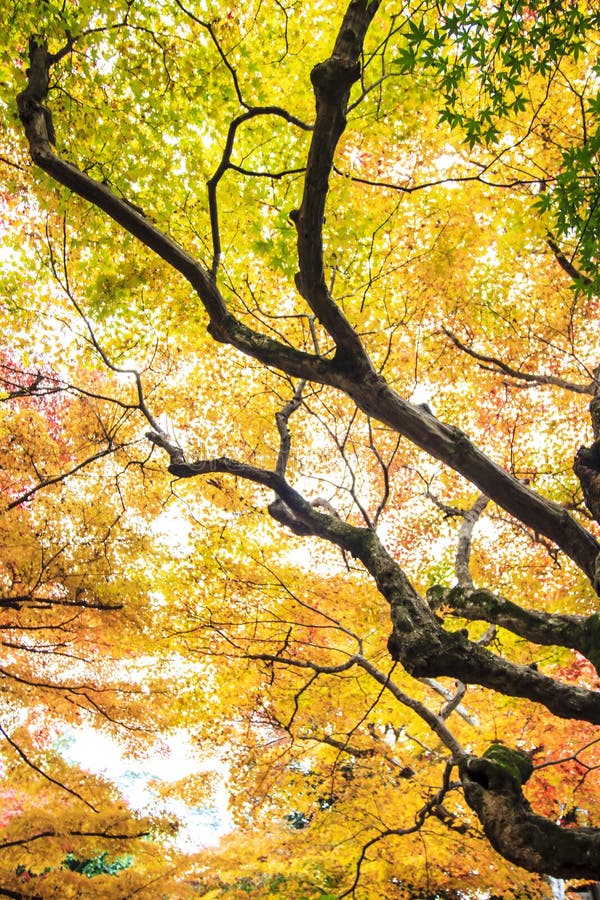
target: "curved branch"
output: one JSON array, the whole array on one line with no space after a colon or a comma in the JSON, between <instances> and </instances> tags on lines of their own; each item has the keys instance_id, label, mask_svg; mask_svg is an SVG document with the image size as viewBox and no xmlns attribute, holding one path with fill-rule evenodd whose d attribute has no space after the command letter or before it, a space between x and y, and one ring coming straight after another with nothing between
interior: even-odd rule
<instances>
[{"instance_id":1,"label":"curved branch","mask_svg":"<svg viewBox=\"0 0 600 900\"><path fill-rule=\"evenodd\" d=\"M413 710L429 727L452 753L456 759L465 757L465 752L454 736L449 730L442 717L432 712L421 702L402 691L391 679L391 673L386 675L371 662L360 654L354 654L344 663L329 666L315 663L309 660L297 660L276 655L261 653L254 654L250 653L247 658L287 665L291 667L310 669L317 674L337 674L347 671L355 665L359 666L384 688L388 690L399 703Z\"/></svg>"},{"instance_id":2,"label":"curved branch","mask_svg":"<svg viewBox=\"0 0 600 900\"><path fill-rule=\"evenodd\" d=\"M27 87L17 98L19 112L28 139L33 160L58 181L102 210L182 274L196 291L210 318L208 331L216 341L228 343L244 353L293 376L331 385L345 392L362 411L397 431L427 452L454 468L494 501L531 528L545 535L572 558L596 586L595 562L600 546L593 536L573 520L561 506L544 499L518 481L478 450L462 431L440 422L400 397L373 368L356 333L331 298L324 282L322 259L322 213L335 141L326 115L330 106L339 135L344 123L344 103L358 64L357 34L361 41L367 26L378 5L374 0L366 6L365 0L352 0L332 57L312 74L318 99L317 124L309 156L302 215L296 214L299 235L300 281L307 279L307 290L313 310L337 343L337 355L332 361L291 347L251 330L232 315L209 272L176 243L131 206L108 189L56 155L50 147L48 128L49 112L43 105L48 87L48 71L53 59L44 42L33 37L30 42L30 67Z\"/></svg>"},{"instance_id":3,"label":"curved branch","mask_svg":"<svg viewBox=\"0 0 600 900\"><path fill-rule=\"evenodd\" d=\"M446 702L440 714L440 718L445 719L449 717L452 712L456 711L459 716L468 724L472 727L479 728L481 724L476 717L468 713L461 703L461 701L466 692L466 687L460 682L455 682L456 688L454 692L434 679L430 678L421 678L420 681L444 698Z\"/></svg>"},{"instance_id":4,"label":"curved branch","mask_svg":"<svg viewBox=\"0 0 600 900\"><path fill-rule=\"evenodd\" d=\"M471 641L461 632L447 632L441 627L430 609L421 599L400 568L390 556L374 534L366 531L358 555L375 580L380 591L390 604L394 630L393 634L395 655L411 675L419 678L446 675L467 684L478 684L507 695L522 697L543 704L558 717L580 719L600 724L600 694L564 684L541 674L530 667L513 664L497 656L480 644Z\"/></svg>"},{"instance_id":5,"label":"curved branch","mask_svg":"<svg viewBox=\"0 0 600 900\"><path fill-rule=\"evenodd\" d=\"M600 672L600 614L596 613L588 616L550 613L531 609L526 609L486 589L469 590L458 587L444 592L443 602L452 607L455 615L471 620L483 620L502 627L538 645L551 646L560 646L579 651L595 665L596 669Z\"/></svg>"},{"instance_id":6,"label":"curved branch","mask_svg":"<svg viewBox=\"0 0 600 900\"><path fill-rule=\"evenodd\" d=\"M528 666L516 665L500 658L481 645L470 641L462 632L447 632L441 627L428 603L421 598L404 572L390 555L372 529L350 525L331 515L320 513L277 473L224 457L187 462L182 450L169 442L162 436L151 432L146 435L151 442L167 451L171 460L169 471L177 477L187 478L217 472L231 474L272 489L279 499L269 506L270 515L297 534L318 536L337 545L359 559L374 579L380 592L390 604L393 624L394 658L400 660L407 671L417 678L447 675L466 684L478 684L511 696L526 698L544 705L557 716L600 724L600 694L564 684L541 674Z\"/></svg>"},{"instance_id":7,"label":"curved branch","mask_svg":"<svg viewBox=\"0 0 600 900\"><path fill-rule=\"evenodd\" d=\"M463 519L459 531L455 560L455 567L458 584L464 588L473 588L473 582L469 566L471 551L473 530L489 501L488 497L482 494L476 500L470 509L462 512Z\"/></svg>"},{"instance_id":8,"label":"curved branch","mask_svg":"<svg viewBox=\"0 0 600 900\"><path fill-rule=\"evenodd\" d=\"M291 415L298 409L302 402L302 395L307 381L301 380L298 384L294 392L292 399L279 411L275 415L276 422L280 438L280 445L275 472L283 477L285 476L288 461L291 447L291 435L288 423Z\"/></svg>"},{"instance_id":9,"label":"curved branch","mask_svg":"<svg viewBox=\"0 0 600 900\"><path fill-rule=\"evenodd\" d=\"M316 100L316 118L308 158L301 206L290 215L296 226L299 270L296 276L297 288L336 344L336 362L343 368L353 372L372 370L372 366L354 329L333 299L325 279L323 259L323 225L331 171L338 142L346 127L346 115L351 87L360 78L360 58L366 33L379 5L379 0L352 0L348 6L330 58L312 68L311 78Z\"/></svg>"},{"instance_id":10,"label":"curved branch","mask_svg":"<svg viewBox=\"0 0 600 900\"><path fill-rule=\"evenodd\" d=\"M210 22L205 22L200 19L184 6L181 0L175 0L178 7L193 21L207 31L225 66L231 75L236 95L241 106L248 107L247 103L244 101L236 70L229 61L226 54L217 38L213 27Z\"/></svg>"},{"instance_id":11,"label":"curved branch","mask_svg":"<svg viewBox=\"0 0 600 900\"><path fill-rule=\"evenodd\" d=\"M444 772L442 786L438 792L422 807L416 812L414 823L410 826L403 828L389 828L384 830L364 844L356 864L356 870L354 880L350 887L339 895L339 900L354 894L360 880L362 866L367 857L367 851L380 841L390 836L404 836L418 832L422 827L428 817L434 815L449 824L448 819L454 819L453 815L444 810L442 804L447 794L459 785L450 782L450 775L455 763L451 761L446 764ZM461 832L465 830L463 825L458 827Z\"/></svg>"},{"instance_id":12,"label":"curved branch","mask_svg":"<svg viewBox=\"0 0 600 900\"><path fill-rule=\"evenodd\" d=\"M220 163L212 176L207 183L209 208L213 249L213 259L210 272L214 280L216 277L221 257L221 245L218 215L217 194L217 187L226 170L234 168L238 171L244 171L232 165L230 159L238 127L247 121L258 116L265 115L278 116L304 130L310 130L312 128L279 106L265 106L263 107L252 107L232 120L229 127L225 145Z\"/></svg>"},{"instance_id":13,"label":"curved branch","mask_svg":"<svg viewBox=\"0 0 600 900\"><path fill-rule=\"evenodd\" d=\"M533 177L527 179L521 178L508 181L495 182L483 177L482 172L476 175L450 176L440 178L415 184L406 183L402 184L380 179L375 180L354 175L333 165L333 171L342 178L351 180L353 182L378 189L383 188L403 194L410 194L444 185L459 184L473 182L478 182L489 187L500 188L514 188L529 185L539 185L539 178ZM480 167L484 172L498 160L494 159L490 164ZM348 109L354 108L353 102Z\"/></svg>"},{"instance_id":14,"label":"curved branch","mask_svg":"<svg viewBox=\"0 0 600 900\"><path fill-rule=\"evenodd\" d=\"M67 263L67 241L66 218L63 217L62 252L63 252L62 267L64 273L62 278L58 272L48 229L47 233L48 245L50 253L50 265L54 276L82 320L89 334L89 340L104 364L109 370L117 374L132 376L135 382L137 397L137 404L124 404L117 400L110 399L111 403L116 403L124 409L138 409L144 416L152 428L157 432L161 432L161 428L146 404L142 380L140 373L136 368L118 366L112 361L100 343L90 321L77 300L71 289ZM81 391L79 393L85 394L89 392Z\"/></svg>"},{"instance_id":15,"label":"curved branch","mask_svg":"<svg viewBox=\"0 0 600 900\"><path fill-rule=\"evenodd\" d=\"M594 381L584 385L569 381L556 376L530 373L511 367L498 358L479 353L464 343L448 328L443 328L444 333L450 338L457 348L481 363L486 363L481 367L500 374L504 374L514 379L541 386L555 386L573 393L594 395L597 387Z\"/></svg>"},{"instance_id":16,"label":"curved branch","mask_svg":"<svg viewBox=\"0 0 600 900\"><path fill-rule=\"evenodd\" d=\"M560 878L600 879L600 829L580 827L564 828L534 813L524 795L520 783L508 769L488 759L470 757L458 766L467 802L476 813L492 846L505 858L528 870Z\"/></svg>"}]
</instances>

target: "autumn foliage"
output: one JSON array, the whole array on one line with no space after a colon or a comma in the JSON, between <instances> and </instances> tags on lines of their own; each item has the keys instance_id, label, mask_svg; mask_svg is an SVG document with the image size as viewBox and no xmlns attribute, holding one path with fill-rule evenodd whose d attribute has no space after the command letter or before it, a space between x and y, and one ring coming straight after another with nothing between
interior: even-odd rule
<instances>
[{"instance_id":1,"label":"autumn foliage","mask_svg":"<svg viewBox=\"0 0 600 900\"><path fill-rule=\"evenodd\" d=\"M352 0L342 9L324 3L98 2L24 2L10 11L0 46L1 100L6 126L0 139L1 309L0 386L0 692L0 894L12 897L401 898L552 897L582 881L600 881L600 684L600 425L599 382L600 16L592 0L381 4L376 0ZM83 733L107 740L135 774L145 772L151 759L193 747L196 769L148 778L145 804L136 803L109 761L76 761L73 748ZM187 815L199 811L227 821L219 840L186 830Z\"/></svg>"}]
</instances>

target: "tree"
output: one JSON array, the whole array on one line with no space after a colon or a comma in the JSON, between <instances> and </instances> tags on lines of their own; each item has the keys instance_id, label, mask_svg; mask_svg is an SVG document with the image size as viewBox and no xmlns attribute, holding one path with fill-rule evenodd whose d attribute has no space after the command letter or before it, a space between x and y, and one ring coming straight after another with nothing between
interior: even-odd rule
<instances>
[{"instance_id":1,"label":"tree","mask_svg":"<svg viewBox=\"0 0 600 900\"><path fill-rule=\"evenodd\" d=\"M182 658L201 661L203 689L219 697L216 715L197 722L198 735L230 756L238 823L265 831L277 808L288 831L275 829L266 842L299 870L266 860L253 890L278 890L279 879L297 877L298 890L359 892L367 870L375 891L413 895L425 852L415 849L433 835L435 885L418 886L428 894L462 886L497 888L504 861L523 868L520 896L542 890L538 876L600 879L600 833L591 818L598 760L593 727L600 722L595 502L598 344L593 322L598 307L599 72L593 53L600 26L594 3L476 3L383 6L377 0L353 0L337 18L321 3L197 9L175 0L169 5L24 3L13 12L2 62L6 87L13 92L34 173L14 132L7 133L4 160L13 193L32 190L36 199L25 200L31 238L42 260L34 283L60 285L79 369L66 379L55 353L50 374L32 368L11 399L38 397L50 384L93 398L102 453L80 460L95 471L116 451L128 488L123 499L142 521L159 515L158 494L173 500L184 547L162 588L169 612L152 621ZM60 456L44 471L34 465L35 496L69 470ZM482 876L474 857L481 853L481 832L498 855L485 851L496 874ZM7 294L18 342L27 310ZM402 843L422 862L400 872L396 848ZM348 858L331 861L332 841L349 848ZM20 49L28 58L26 72L14 71ZM22 297L24 273L12 272Z\"/></svg>"},{"instance_id":2,"label":"tree","mask_svg":"<svg viewBox=\"0 0 600 900\"><path fill-rule=\"evenodd\" d=\"M168 893L173 858L160 839L173 834L172 823L158 805L154 816L142 816L125 801L108 774L101 776L97 757L86 768L69 763L68 741L79 727L91 728L117 739L125 752L141 762L162 734L183 720L177 706L187 694L171 675L172 690L181 690L179 698L167 693L166 675L173 661L148 658L157 636L147 632L142 613L151 588L160 589L161 579L149 563L140 563L141 537L120 508L128 485L115 476L115 491L106 491L108 472L78 480L77 473L89 453L93 459L106 453L96 445L98 422L90 395L74 397L53 374L28 372L14 356L4 356L2 367L3 399L1 425L4 438L1 457L3 496L1 525L2 695L0 768L3 775L0 851L0 893L7 896L80 896L83 880L91 874L114 876L95 883L96 896L113 896L116 888L125 894L159 882ZM155 563L168 564L157 541L145 536L143 552L154 546ZM72 473L67 492L64 479L54 477L57 470ZM121 854L136 861L135 868L119 864Z\"/></svg>"}]
</instances>

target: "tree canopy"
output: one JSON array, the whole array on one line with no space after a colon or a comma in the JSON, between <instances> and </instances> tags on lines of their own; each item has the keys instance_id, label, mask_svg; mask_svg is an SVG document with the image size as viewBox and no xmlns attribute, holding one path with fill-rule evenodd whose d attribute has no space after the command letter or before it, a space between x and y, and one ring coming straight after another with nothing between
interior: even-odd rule
<instances>
[{"instance_id":1,"label":"tree canopy","mask_svg":"<svg viewBox=\"0 0 600 900\"><path fill-rule=\"evenodd\" d=\"M403 3L266 0L224 7L210 0L18 1L7 14L0 52L2 255L0 606L2 613L0 760L4 773L0 890L6 896L83 896L92 877L96 896L376 898L552 895L549 879L600 880L600 681L600 336L600 13L594 0L413 0ZM156 813L141 816L106 777L69 763L64 740L77 724L106 733L135 760L181 733L193 740L203 764L197 775L155 785ZM199 809L213 804L217 770L226 772L234 828L215 848L182 852L169 798Z\"/></svg>"}]
</instances>

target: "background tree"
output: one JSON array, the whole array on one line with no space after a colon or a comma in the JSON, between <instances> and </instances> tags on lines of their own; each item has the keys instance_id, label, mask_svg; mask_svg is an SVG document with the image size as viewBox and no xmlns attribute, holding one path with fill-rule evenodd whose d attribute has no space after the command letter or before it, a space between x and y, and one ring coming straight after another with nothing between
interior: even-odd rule
<instances>
[{"instance_id":1,"label":"background tree","mask_svg":"<svg viewBox=\"0 0 600 900\"><path fill-rule=\"evenodd\" d=\"M327 893L384 896L487 888L539 896L547 889L541 876L599 878L600 836L592 817L597 791L598 552L593 497L595 449L577 458L588 510L572 468L578 446L597 438L598 195L599 17L592 3L422 4L399 6L354 0L336 17L321 3L233 7L139 4L130 1L112 6L22 3L10 18L2 64L8 111L15 100L34 169L30 171L16 128L5 136L7 187L22 206L8 251L5 296L18 363L7 356L7 399L27 409L58 385L87 412L94 451L73 447L74 423L49 442L14 456L25 479L8 502L35 511L70 471L111 474L110 497L142 531L154 519L173 533L173 557L133 606L160 642L154 648L192 687L194 717L179 704L173 719L229 760L237 826L257 836L267 855L244 860L238 843L221 850L232 876L218 884L196 863L206 890ZM53 317L55 334L69 334L68 354L40 342L40 324ZM102 523L113 572L129 573L113 528ZM18 235L24 227L38 260L26 266ZM151 574L157 550L140 542L136 552ZM42 294L61 295L50 314Z\"/></svg>"}]
</instances>

